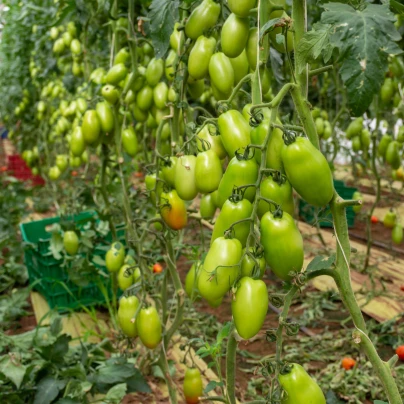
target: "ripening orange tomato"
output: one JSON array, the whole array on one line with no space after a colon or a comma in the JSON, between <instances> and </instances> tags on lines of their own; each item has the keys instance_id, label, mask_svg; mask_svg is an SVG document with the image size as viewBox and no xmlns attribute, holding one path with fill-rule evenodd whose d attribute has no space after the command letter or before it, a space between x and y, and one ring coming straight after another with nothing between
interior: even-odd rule
<instances>
[{"instance_id":1,"label":"ripening orange tomato","mask_svg":"<svg viewBox=\"0 0 404 404\"><path fill-rule=\"evenodd\" d=\"M171 190L173 191L161 193L160 202L161 206L160 211L161 216L164 221L171 229L175 230L179 230L185 227L187 223L187 214L185 202L179 197L176 190Z\"/></svg>"},{"instance_id":2,"label":"ripening orange tomato","mask_svg":"<svg viewBox=\"0 0 404 404\"><path fill-rule=\"evenodd\" d=\"M351 369L356 365L356 361L353 359L348 357L344 357L341 362L341 366L346 370L350 370Z\"/></svg>"}]
</instances>

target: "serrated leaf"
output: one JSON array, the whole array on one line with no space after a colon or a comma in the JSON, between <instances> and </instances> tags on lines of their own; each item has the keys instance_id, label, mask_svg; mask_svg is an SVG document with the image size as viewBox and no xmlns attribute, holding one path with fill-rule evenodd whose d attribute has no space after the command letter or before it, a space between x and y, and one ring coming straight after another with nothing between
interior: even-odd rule
<instances>
[{"instance_id":1,"label":"serrated leaf","mask_svg":"<svg viewBox=\"0 0 404 404\"><path fill-rule=\"evenodd\" d=\"M12 354L5 356L0 359L0 372L7 378L13 382L17 389L21 388L20 387L26 372L26 367L22 364L20 362L18 358Z\"/></svg>"},{"instance_id":2,"label":"serrated leaf","mask_svg":"<svg viewBox=\"0 0 404 404\"><path fill-rule=\"evenodd\" d=\"M219 344L230 334L231 326L231 322L227 322L222 328L219 332L217 336L217 343Z\"/></svg>"},{"instance_id":3,"label":"serrated leaf","mask_svg":"<svg viewBox=\"0 0 404 404\"><path fill-rule=\"evenodd\" d=\"M114 403L118 404L122 401L124 396L125 396L127 389L126 383L120 383L111 388L107 393L104 399L102 399L109 403Z\"/></svg>"},{"instance_id":4,"label":"serrated leaf","mask_svg":"<svg viewBox=\"0 0 404 404\"><path fill-rule=\"evenodd\" d=\"M133 392L150 393L152 392L150 387L140 371L137 369L135 369L135 375L130 378L126 380L126 383L128 388L128 392Z\"/></svg>"},{"instance_id":5,"label":"serrated leaf","mask_svg":"<svg viewBox=\"0 0 404 404\"><path fill-rule=\"evenodd\" d=\"M157 59L162 58L168 50L170 37L173 31L174 25L179 18L179 0L153 0L147 17L150 19L150 36L152 40L155 51L155 55Z\"/></svg>"},{"instance_id":6,"label":"serrated leaf","mask_svg":"<svg viewBox=\"0 0 404 404\"><path fill-rule=\"evenodd\" d=\"M209 392L213 390L217 387L219 387L223 386L223 382L211 381L209 381L209 382L205 388L204 390L204 394L208 394Z\"/></svg>"},{"instance_id":7,"label":"serrated leaf","mask_svg":"<svg viewBox=\"0 0 404 404\"><path fill-rule=\"evenodd\" d=\"M325 24L331 24L333 27L329 43L338 48L342 62L340 73L347 90L348 105L352 111L353 115L358 116L363 114L372 102L373 96L379 92L382 83L388 66L388 55L402 52L396 43L401 37L394 26L395 17L390 11L387 5L368 4L361 12L346 4L336 3L328 3L324 7L326 11L322 13L321 22Z\"/></svg>"},{"instance_id":8,"label":"serrated leaf","mask_svg":"<svg viewBox=\"0 0 404 404\"><path fill-rule=\"evenodd\" d=\"M58 380L51 377L46 377L40 381L37 385L37 390L35 395L34 404L48 404L52 403L54 399L58 396L60 390L66 385L65 381Z\"/></svg>"},{"instance_id":9,"label":"serrated leaf","mask_svg":"<svg viewBox=\"0 0 404 404\"><path fill-rule=\"evenodd\" d=\"M333 47L330 43L329 37L332 25L319 23L314 25L311 31L306 32L299 43L295 53L297 64L300 68L299 74L301 73L306 63L312 62L318 59L321 54L323 54L323 59L324 63L328 62L332 55Z\"/></svg>"},{"instance_id":10,"label":"serrated leaf","mask_svg":"<svg viewBox=\"0 0 404 404\"><path fill-rule=\"evenodd\" d=\"M320 256L316 256L308 265L306 269L306 272L313 272L325 269L331 268L335 262L336 258L336 254L332 254L330 257Z\"/></svg>"}]
</instances>

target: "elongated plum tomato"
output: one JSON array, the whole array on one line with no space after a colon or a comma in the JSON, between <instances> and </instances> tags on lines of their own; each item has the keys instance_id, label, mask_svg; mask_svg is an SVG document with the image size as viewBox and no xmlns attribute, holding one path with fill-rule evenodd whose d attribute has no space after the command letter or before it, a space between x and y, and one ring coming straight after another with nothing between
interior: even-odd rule
<instances>
[{"instance_id":1,"label":"elongated plum tomato","mask_svg":"<svg viewBox=\"0 0 404 404\"><path fill-rule=\"evenodd\" d=\"M112 110L110 106L107 102L99 102L101 103L97 103L96 108L97 115L101 126L102 131L106 133L112 133L112 132L114 128L114 116Z\"/></svg>"},{"instance_id":2,"label":"elongated plum tomato","mask_svg":"<svg viewBox=\"0 0 404 404\"><path fill-rule=\"evenodd\" d=\"M230 93L233 87L234 83L234 70L229 58L222 52L218 52L213 55L210 60L209 65L209 73L212 84L222 93L226 94Z\"/></svg>"},{"instance_id":3,"label":"elongated plum tomato","mask_svg":"<svg viewBox=\"0 0 404 404\"><path fill-rule=\"evenodd\" d=\"M106 265L107 268L109 272L117 272L122 266L124 262L125 256L125 250L123 245L119 242L114 242L111 246L109 250L107 251L105 259Z\"/></svg>"},{"instance_id":4,"label":"elongated plum tomato","mask_svg":"<svg viewBox=\"0 0 404 404\"><path fill-rule=\"evenodd\" d=\"M132 272L128 269L132 266L125 264L119 269L118 276L118 285L120 289L124 291L125 290L131 286L134 282L134 278Z\"/></svg>"},{"instance_id":5,"label":"elongated plum tomato","mask_svg":"<svg viewBox=\"0 0 404 404\"><path fill-rule=\"evenodd\" d=\"M255 7L256 3L256 0L228 0L228 7L230 8L231 12L235 14L240 17L248 17L250 10Z\"/></svg>"},{"instance_id":6,"label":"elongated plum tomato","mask_svg":"<svg viewBox=\"0 0 404 404\"><path fill-rule=\"evenodd\" d=\"M244 49L246 45L249 35L249 19L239 17L233 13L228 17L223 25L221 32L221 44L223 53L230 58L234 58L240 55Z\"/></svg>"},{"instance_id":7,"label":"elongated plum tomato","mask_svg":"<svg viewBox=\"0 0 404 404\"><path fill-rule=\"evenodd\" d=\"M183 388L185 398L187 404L195 404L199 403L199 399L203 394L203 387L202 378L200 373L198 369L194 368L187 368L184 379Z\"/></svg>"},{"instance_id":8,"label":"elongated plum tomato","mask_svg":"<svg viewBox=\"0 0 404 404\"><path fill-rule=\"evenodd\" d=\"M77 235L76 232L69 230L71 231L66 231L64 234L63 240L63 244L66 252L70 255L74 255L77 253L79 246L79 240Z\"/></svg>"},{"instance_id":9,"label":"elongated plum tomato","mask_svg":"<svg viewBox=\"0 0 404 404\"><path fill-rule=\"evenodd\" d=\"M224 236L225 231L229 229L235 222L243 219L247 219L251 216L253 208L251 203L249 200L245 199L238 200L231 197L224 203L214 226L211 240L211 244L218 238ZM250 228L250 221L246 221L237 224L233 228L232 235L239 240L243 247L245 246Z\"/></svg>"},{"instance_id":10,"label":"elongated plum tomato","mask_svg":"<svg viewBox=\"0 0 404 404\"><path fill-rule=\"evenodd\" d=\"M265 256L264 258L263 252L258 253L254 247L250 247L249 252L254 256L255 260L248 254L246 253L246 249L242 250L244 255L241 265L241 276L243 277L247 276L248 277L253 277L255 267L259 264L259 274L258 278L260 279L264 276L266 265ZM258 277L254 275L254 280Z\"/></svg>"},{"instance_id":11,"label":"elongated plum tomato","mask_svg":"<svg viewBox=\"0 0 404 404\"><path fill-rule=\"evenodd\" d=\"M160 212L161 216L164 221L171 229L175 230L179 230L185 227L187 223L187 214L186 207L184 202L178 195L176 190L172 190L169 192L162 192L160 199Z\"/></svg>"},{"instance_id":12,"label":"elongated plum tomato","mask_svg":"<svg viewBox=\"0 0 404 404\"><path fill-rule=\"evenodd\" d=\"M119 301L118 316L118 321L121 329L124 334L128 337L133 338L137 336L137 331L135 317L139 304L139 299L135 296L131 296L127 297L123 296Z\"/></svg>"},{"instance_id":13,"label":"elongated plum tomato","mask_svg":"<svg viewBox=\"0 0 404 404\"><path fill-rule=\"evenodd\" d=\"M265 283L261 280L255 280L249 277L243 277L238 283L236 292L232 304L232 313L236 329L240 336L245 339L249 339L255 336L260 330L264 322L268 309L268 292Z\"/></svg>"},{"instance_id":14,"label":"elongated plum tomato","mask_svg":"<svg viewBox=\"0 0 404 404\"><path fill-rule=\"evenodd\" d=\"M254 158L246 159L238 155L232 158L223 176L219 185L218 192L217 205L220 209L227 199L232 195L234 186L239 187L244 185L253 184L257 181L258 175L258 166ZM248 187L245 191L244 198L253 201L255 194L255 187Z\"/></svg>"},{"instance_id":15,"label":"elongated plum tomato","mask_svg":"<svg viewBox=\"0 0 404 404\"><path fill-rule=\"evenodd\" d=\"M281 181L275 181L272 175L262 181L260 185L261 196L268 199L272 200L281 206L282 210L288 213L292 216L294 215L294 209L293 190L288 180ZM260 200L258 207L258 216L261 217L265 214L264 213L270 210L270 206L265 200Z\"/></svg>"},{"instance_id":16,"label":"elongated plum tomato","mask_svg":"<svg viewBox=\"0 0 404 404\"><path fill-rule=\"evenodd\" d=\"M175 185L175 176L177 160L178 160L176 156L171 156L168 160L163 163L162 172L163 179L172 187L176 186Z\"/></svg>"},{"instance_id":17,"label":"elongated plum tomato","mask_svg":"<svg viewBox=\"0 0 404 404\"><path fill-rule=\"evenodd\" d=\"M185 290L189 298L194 301L197 297L198 293L197 287L199 275L201 270L201 263L202 262L198 261L192 265L186 276L185 283Z\"/></svg>"},{"instance_id":18,"label":"elongated plum tomato","mask_svg":"<svg viewBox=\"0 0 404 404\"><path fill-rule=\"evenodd\" d=\"M214 52L216 45L216 39L213 37L208 38L202 35L196 40L196 41L190 53L188 61L188 72L194 79L198 80L202 79L206 77L209 71L209 63L212 56Z\"/></svg>"},{"instance_id":19,"label":"elongated plum tomato","mask_svg":"<svg viewBox=\"0 0 404 404\"><path fill-rule=\"evenodd\" d=\"M215 25L219 17L221 8L220 5L212 0L203 0L201 4L194 9L189 17L185 26L185 33L187 37L196 40L200 36L207 30Z\"/></svg>"},{"instance_id":20,"label":"elongated plum tomato","mask_svg":"<svg viewBox=\"0 0 404 404\"><path fill-rule=\"evenodd\" d=\"M275 275L282 280L289 281L291 278L289 272L299 272L302 268L304 259L303 240L299 230L294 221L292 216L285 212L279 214L268 211L264 214L261 220L260 226L261 232L261 243L264 249L264 254L266 261Z\"/></svg>"},{"instance_id":21,"label":"elongated plum tomato","mask_svg":"<svg viewBox=\"0 0 404 404\"><path fill-rule=\"evenodd\" d=\"M212 244L204 261L198 281L198 289L201 296L214 306L220 304L221 300L230 289L237 278L239 271L238 264L242 255L242 247L240 241L236 239L227 239L223 237L218 237Z\"/></svg>"},{"instance_id":22,"label":"elongated plum tomato","mask_svg":"<svg viewBox=\"0 0 404 404\"><path fill-rule=\"evenodd\" d=\"M122 131L121 138L123 147L127 154L133 157L137 154L138 150L138 140L135 132L133 128L134 127L128 127Z\"/></svg>"},{"instance_id":23,"label":"elongated plum tomato","mask_svg":"<svg viewBox=\"0 0 404 404\"><path fill-rule=\"evenodd\" d=\"M151 349L155 349L161 341L162 332L162 328L161 321L159 317L158 313L155 307L151 306L150 307L141 309L136 319L136 324L138 335L142 342L147 348Z\"/></svg>"},{"instance_id":24,"label":"elongated plum tomato","mask_svg":"<svg viewBox=\"0 0 404 404\"><path fill-rule=\"evenodd\" d=\"M291 363L287 372L285 371L280 374L278 378L282 387L285 392L281 404L326 404L326 400L322 391L318 385L304 369L301 365L295 363Z\"/></svg>"},{"instance_id":25,"label":"elongated plum tomato","mask_svg":"<svg viewBox=\"0 0 404 404\"><path fill-rule=\"evenodd\" d=\"M326 205L331 201L334 191L333 180L331 171L327 161L323 154L313 146L309 139L301 137L297 137L293 142L285 146L282 151L282 160L287 178L293 187L305 201L312 205L321 207Z\"/></svg>"},{"instance_id":26,"label":"elongated plum tomato","mask_svg":"<svg viewBox=\"0 0 404 404\"><path fill-rule=\"evenodd\" d=\"M83 138L86 143L91 145L96 143L98 141L101 131L101 124L99 120L97 112L94 110L87 110L83 118L82 126L82 130Z\"/></svg>"},{"instance_id":27,"label":"elongated plum tomato","mask_svg":"<svg viewBox=\"0 0 404 404\"><path fill-rule=\"evenodd\" d=\"M186 155L178 158L176 166L175 179L175 187L179 197L184 200L188 201L194 199L198 192L196 185L195 171L196 161L196 157L192 155Z\"/></svg>"},{"instance_id":28,"label":"elongated plum tomato","mask_svg":"<svg viewBox=\"0 0 404 404\"><path fill-rule=\"evenodd\" d=\"M221 162L219 158L216 153L212 150L207 150L199 153L196 159L195 170L195 181L196 187L200 192L205 193L209 193L215 191L219 186L223 173Z\"/></svg>"},{"instance_id":29,"label":"elongated plum tomato","mask_svg":"<svg viewBox=\"0 0 404 404\"><path fill-rule=\"evenodd\" d=\"M212 150L216 153L220 160L224 159L227 155L226 150L222 143L221 136L217 132L215 126L210 124L206 124L197 134L197 143L198 149L202 150L207 143L211 150Z\"/></svg>"},{"instance_id":30,"label":"elongated plum tomato","mask_svg":"<svg viewBox=\"0 0 404 404\"><path fill-rule=\"evenodd\" d=\"M251 129L248 123L240 112L236 110L229 110L218 117L218 124L221 140L229 156L234 158L236 151L244 152L241 150L251 143L250 133Z\"/></svg>"},{"instance_id":31,"label":"elongated plum tomato","mask_svg":"<svg viewBox=\"0 0 404 404\"><path fill-rule=\"evenodd\" d=\"M212 193L211 194L207 194L202 196L200 203L200 212L201 216L203 219L208 220L213 219L214 216L217 208L215 204L215 202Z\"/></svg>"}]
</instances>

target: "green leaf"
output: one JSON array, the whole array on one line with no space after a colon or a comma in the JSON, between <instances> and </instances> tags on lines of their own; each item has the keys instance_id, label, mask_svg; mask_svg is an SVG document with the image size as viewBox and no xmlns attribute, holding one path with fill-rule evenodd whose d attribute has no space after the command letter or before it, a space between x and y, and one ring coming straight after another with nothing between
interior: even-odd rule
<instances>
[{"instance_id":1,"label":"green leaf","mask_svg":"<svg viewBox=\"0 0 404 404\"><path fill-rule=\"evenodd\" d=\"M326 403L329 404L343 404L344 402L340 400L332 390L330 390L327 392L326 399Z\"/></svg>"},{"instance_id":2,"label":"green leaf","mask_svg":"<svg viewBox=\"0 0 404 404\"><path fill-rule=\"evenodd\" d=\"M12 353L8 354L10 355L5 356L0 359L0 372L7 378L13 382L17 389L21 388L20 387L26 372L26 368L20 361L17 356Z\"/></svg>"},{"instance_id":3,"label":"green leaf","mask_svg":"<svg viewBox=\"0 0 404 404\"><path fill-rule=\"evenodd\" d=\"M126 394L127 388L126 383L120 383L111 388L107 393L107 394L103 400L109 403L120 404L123 399L123 398Z\"/></svg>"},{"instance_id":4,"label":"green leaf","mask_svg":"<svg viewBox=\"0 0 404 404\"><path fill-rule=\"evenodd\" d=\"M223 340L224 339L228 337L230 333L231 327L232 326L231 322L227 322L222 328L219 332L217 336L217 343L220 344Z\"/></svg>"},{"instance_id":5,"label":"green leaf","mask_svg":"<svg viewBox=\"0 0 404 404\"><path fill-rule=\"evenodd\" d=\"M155 51L156 58L162 58L168 50L170 37L173 31L175 21L178 21L179 17L179 0L153 0L147 17L150 19L150 36L152 40Z\"/></svg>"},{"instance_id":6,"label":"green leaf","mask_svg":"<svg viewBox=\"0 0 404 404\"><path fill-rule=\"evenodd\" d=\"M136 392L147 393L151 393L152 391L147 382L139 370L135 368L135 375L125 381L128 387L128 392Z\"/></svg>"},{"instance_id":7,"label":"green leaf","mask_svg":"<svg viewBox=\"0 0 404 404\"><path fill-rule=\"evenodd\" d=\"M37 389L34 400L33 404L49 404L53 402L58 395L61 389L65 388L66 382L61 380L58 380L52 377L46 377L37 384Z\"/></svg>"},{"instance_id":8,"label":"green leaf","mask_svg":"<svg viewBox=\"0 0 404 404\"><path fill-rule=\"evenodd\" d=\"M63 251L64 247L63 243L63 239L60 233L58 232L52 232L52 237L51 237L49 249L55 259L58 260L62 259L61 251Z\"/></svg>"},{"instance_id":9,"label":"green leaf","mask_svg":"<svg viewBox=\"0 0 404 404\"><path fill-rule=\"evenodd\" d=\"M41 353L42 357L50 362L57 363L63 363L64 357L67 353L69 349L69 343L71 338L68 334L63 334L58 337L54 343L48 346L41 348Z\"/></svg>"},{"instance_id":10,"label":"green leaf","mask_svg":"<svg viewBox=\"0 0 404 404\"><path fill-rule=\"evenodd\" d=\"M374 404L388 404L388 402L377 400L376 401L375 399Z\"/></svg>"},{"instance_id":11,"label":"green leaf","mask_svg":"<svg viewBox=\"0 0 404 404\"><path fill-rule=\"evenodd\" d=\"M105 366L99 369L98 373L96 377L98 383L111 384L115 384L124 382L127 379L135 375L137 369L131 364L125 363L127 364L117 364Z\"/></svg>"},{"instance_id":12,"label":"green leaf","mask_svg":"<svg viewBox=\"0 0 404 404\"><path fill-rule=\"evenodd\" d=\"M270 20L261 27L260 32L259 40L261 41L261 40L266 33L272 31L272 30L276 24L278 24L284 18L276 18Z\"/></svg>"},{"instance_id":13,"label":"green leaf","mask_svg":"<svg viewBox=\"0 0 404 404\"><path fill-rule=\"evenodd\" d=\"M161 368L161 367L156 365L152 367L152 372L153 376L159 378L163 380L165 380L165 377ZM176 372L175 363L173 360L169 360L168 363L169 369L169 373L172 378L174 376Z\"/></svg>"},{"instance_id":14,"label":"green leaf","mask_svg":"<svg viewBox=\"0 0 404 404\"><path fill-rule=\"evenodd\" d=\"M301 73L306 63L312 62L318 59L322 53L324 63L327 63L331 57L334 48L329 39L332 25L318 23L313 25L312 30L305 33L298 45L295 54L296 59L300 68L299 74Z\"/></svg>"},{"instance_id":15,"label":"green leaf","mask_svg":"<svg viewBox=\"0 0 404 404\"><path fill-rule=\"evenodd\" d=\"M106 264L104 259L97 255L94 255L92 259L92 262L97 265L100 266L105 266Z\"/></svg>"},{"instance_id":16,"label":"green leaf","mask_svg":"<svg viewBox=\"0 0 404 404\"><path fill-rule=\"evenodd\" d=\"M204 394L208 394L209 392L213 390L217 387L219 387L223 386L223 382L211 381L209 381L209 382L205 388L204 390Z\"/></svg>"},{"instance_id":17,"label":"green leaf","mask_svg":"<svg viewBox=\"0 0 404 404\"><path fill-rule=\"evenodd\" d=\"M321 22L332 25L332 32L330 36L330 44L338 48L342 62L340 73L347 90L348 98L348 105L352 111L353 115L358 116L364 113L372 101L374 95L378 93L385 76L388 65L388 55L393 54L398 54L402 52L396 43L401 37L394 26L395 17L390 11L387 5L368 4L364 10L360 11L346 4L334 3L329 3L324 6L326 11L322 13Z\"/></svg>"},{"instance_id":18,"label":"green leaf","mask_svg":"<svg viewBox=\"0 0 404 404\"><path fill-rule=\"evenodd\" d=\"M61 316L55 316L50 326L50 331L54 336L58 336L61 332L63 328L62 320Z\"/></svg>"},{"instance_id":19,"label":"green leaf","mask_svg":"<svg viewBox=\"0 0 404 404\"><path fill-rule=\"evenodd\" d=\"M337 255L333 254L329 257L321 256L316 256L308 265L306 269L306 272L313 272L325 269L331 268L334 264L336 259L336 256Z\"/></svg>"}]
</instances>

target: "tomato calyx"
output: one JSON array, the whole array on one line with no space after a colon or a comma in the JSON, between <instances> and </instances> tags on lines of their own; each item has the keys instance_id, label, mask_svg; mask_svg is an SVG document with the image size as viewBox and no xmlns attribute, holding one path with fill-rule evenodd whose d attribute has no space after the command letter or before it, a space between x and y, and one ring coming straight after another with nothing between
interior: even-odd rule
<instances>
[{"instance_id":1,"label":"tomato calyx","mask_svg":"<svg viewBox=\"0 0 404 404\"><path fill-rule=\"evenodd\" d=\"M284 130L283 137L284 142L286 146L288 146L296 141L297 136L298 137L297 133L292 131L286 130Z\"/></svg>"}]
</instances>

